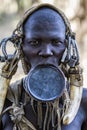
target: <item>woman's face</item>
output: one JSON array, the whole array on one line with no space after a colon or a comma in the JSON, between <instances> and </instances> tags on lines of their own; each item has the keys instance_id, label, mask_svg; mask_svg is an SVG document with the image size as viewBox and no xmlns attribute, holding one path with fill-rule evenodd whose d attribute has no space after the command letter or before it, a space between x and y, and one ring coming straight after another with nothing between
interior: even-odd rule
<instances>
[{"instance_id":1,"label":"woman's face","mask_svg":"<svg viewBox=\"0 0 87 130\"><path fill-rule=\"evenodd\" d=\"M65 44L65 36L66 28L64 22L59 14L55 11L51 9L47 8L48 9L41 9L32 14L27 20L24 26L24 37L23 50L25 57L26 62L32 66L30 67L34 67L41 64L50 64L56 66L58 66L60 63L61 58L66 47Z\"/></svg>"}]
</instances>

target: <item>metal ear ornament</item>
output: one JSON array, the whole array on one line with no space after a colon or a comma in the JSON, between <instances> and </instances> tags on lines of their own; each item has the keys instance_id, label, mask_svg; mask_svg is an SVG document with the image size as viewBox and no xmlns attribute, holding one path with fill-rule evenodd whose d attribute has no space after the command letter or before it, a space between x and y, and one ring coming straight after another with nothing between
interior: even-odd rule
<instances>
[{"instance_id":1,"label":"metal ear ornament","mask_svg":"<svg viewBox=\"0 0 87 130\"><path fill-rule=\"evenodd\" d=\"M61 62L66 64L67 63L70 67L74 67L74 66L79 64L79 53L77 47L77 45L74 34L73 36L68 35L67 38L68 45L65 50L61 60Z\"/></svg>"}]
</instances>

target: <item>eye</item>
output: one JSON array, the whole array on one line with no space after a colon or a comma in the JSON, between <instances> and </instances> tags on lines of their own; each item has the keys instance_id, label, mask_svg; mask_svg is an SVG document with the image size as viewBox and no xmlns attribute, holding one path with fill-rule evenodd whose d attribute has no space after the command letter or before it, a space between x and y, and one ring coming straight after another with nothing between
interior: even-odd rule
<instances>
[{"instance_id":1,"label":"eye","mask_svg":"<svg viewBox=\"0 0 87 130\"><path fill-rule=\"evenodd\" d=\"M55 40L52 40L52 44L55 46L59 46L59 45L63 44L63 41L57 39L53 39Z\"/></svg>"},{"instance_id":2,"label":"eye","mask_svg":"<svg viewBox=\"0 0 87 130\"><path fill-rule=\"evenodd\" d=\"M41 42L38 40L31 40L27 42L32 46L40 46Z\"/></svg>"}]
</instances>

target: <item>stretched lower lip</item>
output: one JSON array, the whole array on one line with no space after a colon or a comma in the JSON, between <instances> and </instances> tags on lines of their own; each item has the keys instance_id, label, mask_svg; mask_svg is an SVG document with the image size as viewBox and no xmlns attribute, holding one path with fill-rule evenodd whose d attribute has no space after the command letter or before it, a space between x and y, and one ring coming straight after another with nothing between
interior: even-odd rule
<instances>
[{"instance_id":1,"label":"stretched lower lip","mask_svg":"<svg viewBox=\"0 0 87 130\"><path fill-rule=\"evenodd\" d=\"M46 65L50 64L54 65L58 65L57 61L53 61L52 59L52 62L49 58L49 60L42 60L38 62L38 64L42 64Z\"/></svg>"}]
</instances>

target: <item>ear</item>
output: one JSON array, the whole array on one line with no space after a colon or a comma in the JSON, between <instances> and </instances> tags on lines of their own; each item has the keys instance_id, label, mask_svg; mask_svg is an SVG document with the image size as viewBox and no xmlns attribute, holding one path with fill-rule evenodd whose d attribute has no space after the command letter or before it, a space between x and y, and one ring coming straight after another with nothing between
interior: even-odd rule
<instances>
[{"instance_id":1,"label":"ear","mask_svg":"<svg viewBox=\"0 0 87 130\"><path fill-rule=\"evenodd\" d=\"M66 43L67 45L61 60L61 62L65 64L66 63L71 67L73 67L78 64L79 64L79 53L77 48L77 44L75 38L75 34L74 33L71 35L68 34L66 39Z\"/></svg>"},{"instance_id":2,"label":"ear","mask_svg":"<svg viewBox=\"0 0 87 130\"><path fill-rule=\"evenodd\" d=\"M63 64L67 64L69 69L68 73L69 77L70 87L70 102L71 102L69 107L65 113L63 120L64 125L65 124L68 124L72 122L76 115L78 111L80 104L82 96L83 84L83 79L82 70L79 65L79 55L77 47L75 38L75 34L73 32L73 35L68 35L67 39L68 41L68 46L66 48L62 58L61 61Z\"/></svg>"},{"instance_id":3,"label":"ear","mask_svg":"<svg viewBox=\"0 0 87 130\"><path fill-rule=\"evenodd\" d=\"M2 64L4 65L0 64L0 69L1 67L0 72L0 117L2 115L2 111L4 106L5 101L7 92L10 82L11 79L6 78L1 75L2 71L4 67L7 67L7 63ZM9 63L9 65L10 65L10 64ZM9 66L8 65L8 67L9 67Z\"/></svg>"},{"instance_id":4,"label":"ear","mask_svg":"<svg viewBox=\"0 0 87 130\"><path fill-rule=\"evenodd\" d=\"M4 63L0 63L0 116L1 116L3 108L7 93L8 88L12 77L16 72L18 67L18 63L19 59L18 61L17 57L13 57L15 58L11 59L11 61L5 62Z\"/></svg>"},{"instance_id":5,"label":"ear","mask_svg":"<svg viewBox=\"0 0 87 130\"><path fill-rule=\"evenodd\" d=\"M82 96L83 86L82 88L83 84L83 79L82 70L79 65L76 66L69 69L69 73L70 87L70 105L68 109L67 109L63 118L63 122L64 124L68 124L72 122L76 115L78 111L80 104Z\"/></svg>"}]
</instances>

